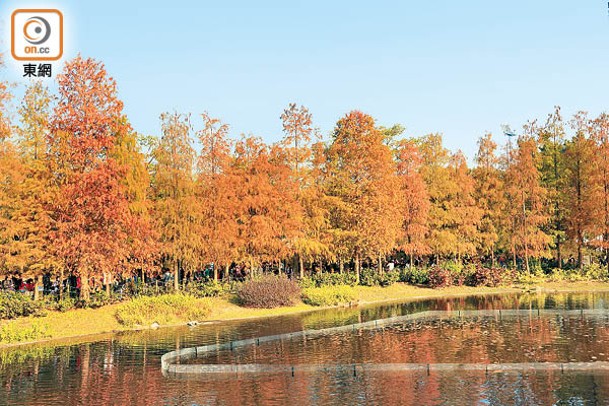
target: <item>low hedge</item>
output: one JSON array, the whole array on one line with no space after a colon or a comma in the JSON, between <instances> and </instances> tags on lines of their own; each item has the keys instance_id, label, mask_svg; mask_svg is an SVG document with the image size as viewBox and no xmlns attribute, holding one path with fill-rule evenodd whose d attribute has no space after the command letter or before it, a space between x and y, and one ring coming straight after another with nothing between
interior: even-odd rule
<instances>
[{"instance_id":1,"label":"low hedge","mask_svg":"<svg viewBox=\"0 0 609 406\"><path fill-rule=\"evenodd\" d=\"M211 304L209 299L201 299L190 295L180 294L167 294L163 295L150 297L139 297L118 305L115 315L120 324L130 327L137 325L148 326L156 322L160 324L173 324L193 320L197 321L207 318L211 312Z\"/></svg>"},{"instance_id":2,"label":"low hedge","mask_svg":"<svg viewBox=\"0 0 609 406\"><path fill-rule=\"evenodd\" d=\"M333 285L331 286L304 289L302 297L304 302L313 306L332 306L349 304L357 300L357 293L353 287L346 285Z\"/></svg>"},{"instance_id":3,"label":"low hedge","mask_svg":"<svg viewBox=\"0 0 609 406\"><path fill-rule=\"evenodd\" d=\"M237 296L240 304L246 307L261 308L274 308L284 306L290 306L297 303L301 295L301 289L297 282L284 276L267 275L257 279L247 281L241 285L237 292Z\"/></svg>"},{"instance_id":4,"label":"low hedge","mask_svg":"<svg viewBox=\"0 0 609 406\"><path fill-rule=\"evenodd\" d=\"M35 302L29 295L18 292L2 292L0 295L0 319L14 319L20 317L35 315L34 316L43 314L44 310L41 302Z\"/></svg>"}]
</instances>

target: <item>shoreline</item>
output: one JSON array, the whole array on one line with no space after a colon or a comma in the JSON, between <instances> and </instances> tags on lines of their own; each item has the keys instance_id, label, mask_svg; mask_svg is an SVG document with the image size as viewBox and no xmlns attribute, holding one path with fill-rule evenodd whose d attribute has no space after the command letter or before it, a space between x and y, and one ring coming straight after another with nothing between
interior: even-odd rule
<instances>
[{"instance_id":1,"label":"shoreline","mask_svg":"<svg viewBox=\"0 0 609 406\"><path fill-rule=\"evenodd\" d=\"M540 294L588 292L593 293L609 292L609 282L587 281L583 282L549 282L533 285L517 285L494 287L475 287L455 286L439 289L435 289L397 283L388 287L356 287L360 299L355 307L363 307L388 303L399 303L426 300L500 294L521 294L525 293ZM37 322L57 323L50 332L51 336L34 340L0 344L0 350L5 351L27 346L40 345L59 346L99 340L122 332L155 330L148 326L125 327L119 324L114 315L117 305L110 305L95 309L74 309L63 313L51 312L45 317L27 317L3 321L2 324L12 324L17 328L25 328ZM233 321L259 319L301 314L346 306L330 306L316 307L301 303L288 307L281 307L273 309L264 309L244 308L232 303L228 298L211 298L213 311L209 318L199 321L199 325L214 324ZM166 329L185 326L188 319L179 323L162 325L158 328ZM96 320L100 320L81 328L73 326L84 320Z\"/></svg>"}]
</instances>

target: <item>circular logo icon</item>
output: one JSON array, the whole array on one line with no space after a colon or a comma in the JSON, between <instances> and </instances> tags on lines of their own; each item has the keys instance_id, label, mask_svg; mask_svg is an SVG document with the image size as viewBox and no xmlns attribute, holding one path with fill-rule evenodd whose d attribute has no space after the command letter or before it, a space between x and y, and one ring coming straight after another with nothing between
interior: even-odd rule
<instances>
[{"instance_id":1,"label":"circular logo icon","mask_svg":"<svg viewBox=\"0 0 609 406\"><path fill-rule=\"evenodd\" d=\"M51 28L49 22L45 19L41 17L35 16L27 20L23 27L23 31L25 38L30 44L37 45L42 44L50 38L51 32Z\"/></svg>"}]
</instances>

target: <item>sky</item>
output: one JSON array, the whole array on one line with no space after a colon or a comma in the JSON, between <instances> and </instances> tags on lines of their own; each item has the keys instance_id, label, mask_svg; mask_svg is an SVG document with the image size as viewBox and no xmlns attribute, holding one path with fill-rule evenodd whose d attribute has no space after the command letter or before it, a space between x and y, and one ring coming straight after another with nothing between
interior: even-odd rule
<instances>
[{"instance_id":1,"label":"sky","mask_svg":"<svg viewBox=\"0 0 609 406\"><path fill-rule=\"evenodd\" d=\"M594 0L428 1L230 1L178 0L170 1L82 1L9 0L0 2L0 23L6 26L14 8L59 8L64 15L67 36L63 62L79 53L101 60L118 83L119 95L134 129L145 134L160 134L159 114L166 111L192 112L194 126L201 124L196 115L205 111L229 124L233 138L245 133L260 136L269 143L282 138L280 114L291 101L309 107L315 124L327 138L339 118L354 108L372 115L379 125L389 126L398 123L405 125L407 137L442 132L447 148L463 150L470 159L475 154L477 138L490 131L502 142L501 123L520 128L528 119L543 119L559 104L567 117L582 109L594 115L609 109L609 11L607 1ZM8 79L24 84L18 65L9 63ZM10 39L4 38L0 46L9 56Z\"/></svg>"}]
</instances>

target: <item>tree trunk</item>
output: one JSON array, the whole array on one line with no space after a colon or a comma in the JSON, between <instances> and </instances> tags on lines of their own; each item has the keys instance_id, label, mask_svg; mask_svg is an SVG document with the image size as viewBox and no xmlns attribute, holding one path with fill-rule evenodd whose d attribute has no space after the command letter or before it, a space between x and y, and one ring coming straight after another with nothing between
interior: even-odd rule
<instances>
[{"instance_id":1,"label":"tree trunk","mask_svg":"<svg viewBox=\"0 0 609 406\"><path fill-rule=\"evenodd\" d=\"M214 283L217 283L218 281L218 274L217 263L214 263L213 266L213 277Z\"/></svg>"},{"instance_id":2,"label":"tree trunk","mask_svg":"<svg viewBox=\"0 0 609 406\"><path fill-rule=\"evenodd\" d=\"M36 301L42 299L42 295L40 294L39 287L43 286L42 285L42 275L40 275L37 277L37 281L35 285L34 296L34 300Z\"/></svg>"},{"instance_id":3,"label":"tree trunk","mask_svg":"<svg viewBox=\"0 0 609 406\"><path fill-rule=\"evenodd\" d=\"M557 236L556 244L557 246L557 261L558 269L562 269L562 260L561 247L560 236Z\"/></svg>"},{"instance_id":4,"label":"tree trunk","mask_svg":"<svg viewBox=\"0 0 609 406\"><path fill-rule=\"evenodd\" d=\"M176 292L179 291L179 261L177 261L175 262L174 279L174 289Z\"/></svg>"},{"instance_id":5,"label":"tree trunk","mask_svg":"<svg viewBox=\"0 0 609 406\"><path fill-rule=\"evenodd\" d=\"M355 266L356 280L356 284L359 285L360 281L360 261L359 252L355 257Z\"/></svg>"},{"instance_id":6,"label":"tree trunk","mask_svg":"<svg viewBox=\"0 0 609 406\"><path fill-rule=\"evenodd\" d=\"M231 265L227 264L225 266L225 273L224 277L229 283L230 281L230 266Z\"/></svg>"},{"instance_id":7,"label":"tree trunk","mask_svg":"<svg viewBox=\"0 0 609 406\"><path fill-rule=\"evenodd\" d=\"M299 275L301 279L304 278L304 263L302 255L301 256L299 253L298 258Z\"/></svg>"},{"instance_id":8,"label":"tree trunk","mask_svg":"<svg viewBox=\"0 0 609 406\"><path fill-rule=\"evenodd\" d=\"M378 272L379 274L383 274L384 273L383 271L382 260L382 256L379 252L378 256L378 260L377 265Z\"/></svg>"},{"instance_id":9,"label":"tree trunk","mask_svg":"<svg viewBox=\"0 0 609 406\"><path fill-rule=\"evenodd\" d=\"M513 245L513 251L512 249L513 257L513 266L514 270L517 270L517 258L515 248Z\"/></svg>"},{"instance_id":10,"label":"tree trunk","mask_svg":"<svg viewBox=\"0 0 609 406\"><path fill-rule=\"evenodd\" d=\"M582 270L583 264L582 246L583 244L583 236L581 232L578 232L578 243L577 247L578 263L578 269Z\"/></svg>"},{"instance_id":11,"label":"tree trunk","mask_svg":"<svg viewBox=\"0 0 609 406\"><path fill-rule=\"evenodd\" d=\"M104 279L106 291L107 295L110 296L111 292L111 281L112 283L111 277L111 273L105 272L104 275Z\"/></svg>"},{"instance_id":12,"label":"tree trunk","mask_svg":"<svg viewBox=\"0 0 609 406\"><path fill-rule=\"evenodd\" d=\"M339 258L339 274L343 274L344 270L344 262L342 258Z\"/></svg>"},{"instance_id":13,"label":"tree trunk","mask_svg":"<svg viewBox=\"0 0 609 406\"><path fill-rule=\"evenodd\" d=\"M87 272L81 272L80 274L81 282L80 295L80 299L86 302L90 301L90 294L89 277L89 273Z\"/></svg>"}]
</instances>

